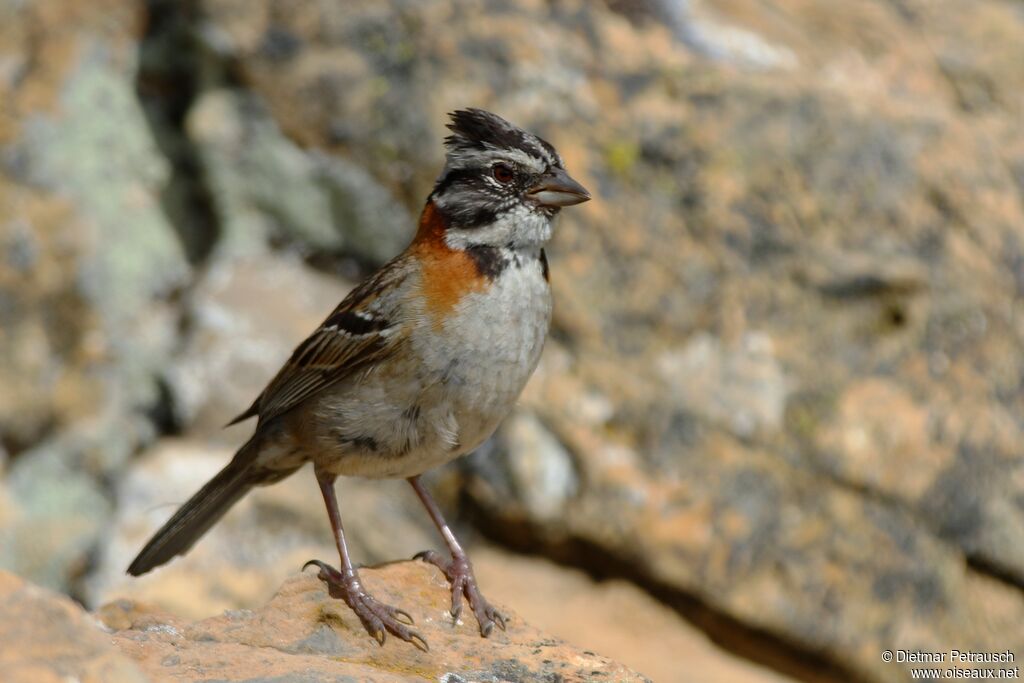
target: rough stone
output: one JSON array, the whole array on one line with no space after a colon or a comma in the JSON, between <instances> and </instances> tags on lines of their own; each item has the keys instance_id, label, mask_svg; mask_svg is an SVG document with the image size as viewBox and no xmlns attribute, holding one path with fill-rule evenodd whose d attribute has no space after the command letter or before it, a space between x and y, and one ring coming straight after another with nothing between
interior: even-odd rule
<instances>
[{"instance_id":1,"label":"rough stone","mask_svg":"<svg viewBox=\"0 0 1024 683\"><path fill-rule=\"evenodd\" d=\"M380 264L402 249L411 237L413 220L393 196L360 167L344 159L304 150L284 136L261 102L250 93L220 89L204 93L190 110L186 124L190 141L198 150L221 221L222 236L216 248L220 252L248 252L272 239L294 241L303 249L348 253Z\"/></svg>"},{"instance_id":2,"label":"rough stone","mask_svg":"<svg viewBox=\"0 0 1024 683\"><path fill-rule=\"evenodd\" d=\"M112 506L93 477L65 462L65 452L59 449L41 447L30 452L16 464L6 482L9 509L6 515L0 512L0 568L30 577L45 587L55 590L66 590L71 580L84 572L93 548L103 537Z\"/></svg>"},{"instance_id":3,"label":"rough stone","mask_svg":"<svg viewBox=\"0 0 1024 683\"><path fill-rule=\"evenodd\" d=\"M67 590L86 563L102 516L110 511L103 493L104 484L140 444L152 438L162 397L159 376L175 340L176 313L167 300L191 273L175 231L163 213L159 195L170 169L153 139L133 87L142 8L136 3L104 2L85 8L74 2L47 3L5 3L0 34L0 101L0 259L0 393L0 441L11 454L12 498L21 502L12 524L0 531L5 547L17 554L2 557L3 566L15 566L47 585ZM62 494L89 507L77 516L60 502ZM43 475L66 475L47 488Z\"/></svg>"},{"instance_id":4,"label":"rough stone","mask_svg":"<svg viewBox=\"0 0 1024 683\"><path fill-rule=\"evenodd\" d=\"M475 624L462 619L455 623L447 613L449 592L445 578L434 567L414 561L363 571L366 584L378 598L409 610L432 647L427 654L391 637L382 648L366 632L344 604L329 597L321 582L310 574L291 576L268 603L254 610L231 611L196 622L169 615L144 604L121 600L107 604L91 616L69 600L6 573L0 573L0 662L6 683L55 683L72 679L88 683L143 683L152 680L424 681L448 680L505 681L512 673L523 679L646 681L645 677L591 651L573 647L534 628L512 613L508 629L481 640Z\"/></svg>"},{"instance_id":5,"label":"rough stone","mask_svg":"<svg viewBox=\"0 0 1024 683\"><path fill-rule=\"evenodd\" d=\"M693 680L703 683L780 683L793 680L785 675L734 656L711 641L698 625L688 622L677 612L631 582L620 579L596 580L577 569L556 565L548 560L484 546L473 550L472 558L477 578L490 600L512 606L524 620L573 645L597 651L643 673L655 681Z\"/></svg>"},{"instance_id":6,"label":"rough stone","mask_svg":"<svg viewBox=\"0 0 1024 683\"><path fill-rule=\"evenodd\" d=\"M6 81L3 97L16 117L6 120L0 142L5 162L2 167L3 235L7 255L17 267L5 279L3 342L12 346L2 354L8 372L18 373L3 385L26 391L4 392L5 402L17 397L17 409L4 406L0 414L28 424L4 425L4 432L16 435L41 420L63 424L75 418L100 415L111 402L155 403L152 369L167 353L169 310L155 301L180 286L189 271L173 228L163 216L157 196L169 170L151 136L132 87L135 26L139 19L138 7L111 2L109 11L82 12L71 3L53 3L45 10L33 3L23 5L5 21L8 40L0 40L1 49L14 53L30 35L46 58L47 77ZM48 414L25 416L38 400L52 406ZM97 400L106 392L112 399Z\"/></svg>"},{"instance_id":7,"label":"rough stone","mask_svg":"<svg viewBox=\"0 0 1024 683\"><path fill-rule=\"evenodd\" d=\"M774 357L772 340L764 335L750 332L741 340L738 349L723 349L720 341L709 334L697 334L679 351L665 353L655 361L676 404L682 409L721 424L740 437L750 438L759 430L777 430L782 424L787 396L784 373Z\"/></svg>"},{"instance_id":8,"label":"rough stone","mask_svg":"<svg viewBox=\"0 0 1024 683\"><path fill-rule=\"evenodd\" d=\"M522 500L528 510L540 519L551 519L561 514L569 501L577 493L579 482L572 456L556 438L531 413L516 413L505 423L504 432L510 448L518 456L508 460L510 482L515 489L517 499Z\"/></svg>"},{"instance_id":9,"label":"rough stone","mask_svg":"<svg viewBox=\"0 0 1024 683\"><path fill-rule=\"evenodd\" d=\"M310 573L289 578L268 604L250 611L232 612L193 623L124 601L101 608L97 616L115 631L111 636L115 647L155 679L278 680L336 681L343 680L418 681L594 680L643 681L648 679L593 652L577 649L528 625L513 613L507 632L500 631L483 640L471 618L453 622L449 615L450 593L445 577L435 568L420 562L403 562L361 571L367 587L379 600L408 610L431 649L425 653L391 636L381 648L344 604L330 598L322 583Z\"/></svg>"},{"instance_id":10,"label":"rough stone","mask_svg":"<svg viewBox=\"0 0 1024 683\"><path fill-rule=\"evenodd\" d=\"M0 572L0 656L0 668L6 683L55 683L72 680L88 683L145 683L150 680L128 657L118 653L111 644L109 636L92 617L66 597L35 586L11 574Z\"/></svg>"}]
</instances>

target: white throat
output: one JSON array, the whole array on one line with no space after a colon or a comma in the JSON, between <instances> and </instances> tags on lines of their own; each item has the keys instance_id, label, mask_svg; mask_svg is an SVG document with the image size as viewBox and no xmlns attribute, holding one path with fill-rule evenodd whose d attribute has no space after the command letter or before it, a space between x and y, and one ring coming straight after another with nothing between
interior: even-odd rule
<instances>
[{"instance_id":1,"label":"white throat","mask_svg":"<svg viewBox=\"0 0 1024 683\"><path fill-rule=\"evenodd\" d=\"M550 216L525 205L521 205L502 213L490 224L468 229L448 228L445 237L446 244L454 249L464 249L474 246L504 247L532 252L538 251L550 240L556 216Z\"/></svg>"}]
</instances>

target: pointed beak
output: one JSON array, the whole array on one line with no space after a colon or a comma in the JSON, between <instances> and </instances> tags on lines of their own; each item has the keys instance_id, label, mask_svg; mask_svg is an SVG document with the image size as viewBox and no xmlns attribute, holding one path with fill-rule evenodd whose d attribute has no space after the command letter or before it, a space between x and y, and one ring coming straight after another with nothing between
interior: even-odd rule
<instances>
[{"instance_id":1,"label":"pointed beak","mask_svg":"<svg viewBox=\"0 0 1024 683\"><path fill-rule=\"evenodd\" d=\"M591 199L590 193L579 183L567 174L563 169L555 168L543 175L537 185L528 190L527 194L535 200L539 205L547 207L561 207L570 206L582 203Z\"/></svg>"}]
</instances>

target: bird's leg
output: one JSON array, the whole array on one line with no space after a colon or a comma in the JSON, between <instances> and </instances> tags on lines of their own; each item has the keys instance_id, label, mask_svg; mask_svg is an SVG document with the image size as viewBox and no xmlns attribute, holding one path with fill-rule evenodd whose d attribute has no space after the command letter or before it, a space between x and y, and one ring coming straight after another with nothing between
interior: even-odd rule
<instances>
[{"instance_id":1,"label":"bird's leg","mask_svg":"<svg viewBox=\"0 0 1024 683\"><path fill-rule=\"evenodd\" d=\"M344 600L357 616L369 633L383 646L387 631L425 651L429 650L426 641L417 631L409 628L413 623L411 616L405 611L379 602L366 591L350 558L344 534L334 486L335 476L317 470L316 475L325 503L342 565L340 571L319 560L310 560L303 568L313 565L319 567L318 578L326 584L330 595L335 598Z\"/></svg>"},{"instance_id":2,"label":"bird's leg","mask_svg":"<svg viewBox=\"0 0 1024 683\"><path fill-rule=\"evenodd\" d=\"M451 558L447 560L437 552L430 550L419 553L414 557L434 564L442 570L451 584L452 603L451 614L456 620L461 613L463 595L467 599L480 627L480 632L483 637L489 636L496 624L504 631L506 619L502 614L489 604L480 592L468 557L460 545L444 519L438 506L423 486L417 475L408 479L445 541L451 553Z\"/></svg>"}]
</instances>

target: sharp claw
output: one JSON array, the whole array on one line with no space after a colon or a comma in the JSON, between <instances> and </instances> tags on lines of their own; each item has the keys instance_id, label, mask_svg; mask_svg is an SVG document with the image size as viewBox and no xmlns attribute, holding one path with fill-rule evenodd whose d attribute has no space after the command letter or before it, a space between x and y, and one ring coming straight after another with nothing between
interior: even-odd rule
<instances>
[{"instance_id":1,"label":"sharp claw","mask_svg":"<svg viewBox=\"0 0 1024 683\"><path fill-rule=\"evenodd\" d=\"M409 637L408 641L423 652L429 652L429 646L425 639L418 634L412 632Z\"/></svg>"},{"instance_id":2,"label":"sharp claw","mask_svg":"<svg viewBox=\"0 0 1024 683\"><path fill-rule=\"evenodd\" d=\"M494 622L492 621L487 621L484 626L482 624L480 629L482 637L489 637L489 636L493 630Z\"/></svg>"},{"instance_id":3,"label":"sharp claw","mask_svg":"<svg viewBox=\"0 0 1024 683\"><path fill-rule=\"evenodd\" d=\"M463 609L461 586L457 589L453 586L452 597L452 602L450 610L450 614L456 622L460 617Z\"/></svg>"},{"instance_id":4,"label":"sharp claw","mask_svg":"<svg viewBox=\"0 0 1024 683\"><path fill-rule=\"evenodd\" d=\"M413 559L420 560L439 566L439 567L445 563L443 559L435 550L425 550L414 555Z\"/></svg>"},{"instance_id":5,"label":"sharp claw","mask_svg":"<svg viewBox=\"0 0 1024 683\"><path fill-rule=\"evenodd\" d=\"M309 566L317 566L322 572L326 567L324 562L315 559L311 559L304 564L301 571L305 571Z\"/></svg>"},{"instance_id":6,"label":"sharp claw","mask_svg":"<svg viewBox=\"0 0 1024 683\"><path fill-rule=\"evenodd\" d=\"M502 631L506 631L506 622L504 616L499 613L495 613L493 616L493 620L499 627Z\"/></svg>"},{"instance_id":7,"label":"sharp claw","mask_svg":"<svg viewBox=\"0 0 1024 683\"><path fill-rule=\"evenodd\" d=\"M382 648L385 643L387 637L387 633L385 629L381 628L372 635L377 641Z\"/></svg>"},{"instance_id":8,"label":"sharp claw","mask_svg":"<svg viewBox=\"0 0 1024 683\"><path fill-rule=\"evenodd\" d=\"M394 608L393 612L396 619L403 622L409 625L414 625L414 621L410 614L401 609Z\"/></svg>"}]
</instances>

